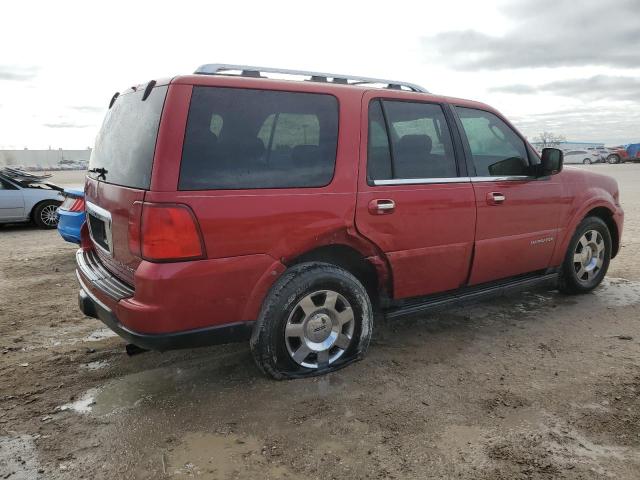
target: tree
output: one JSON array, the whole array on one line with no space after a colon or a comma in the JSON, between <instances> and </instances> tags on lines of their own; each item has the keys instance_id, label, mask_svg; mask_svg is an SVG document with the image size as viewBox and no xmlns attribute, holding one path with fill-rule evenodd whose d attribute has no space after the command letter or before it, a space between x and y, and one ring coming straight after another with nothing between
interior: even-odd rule
<instances>
[{"instance_id":1,"label":"tree","mask_svg":"<svg viewBox=\"0 0 640 480\"><path fill-rule=\"evenodd\" d=\"M540 144L541 148L552 147L556 147L562 142L566 141L566 137L563 135L557 135L551 132L544 131L534 138L534 143Z\"/></svg>"}]
</instances>

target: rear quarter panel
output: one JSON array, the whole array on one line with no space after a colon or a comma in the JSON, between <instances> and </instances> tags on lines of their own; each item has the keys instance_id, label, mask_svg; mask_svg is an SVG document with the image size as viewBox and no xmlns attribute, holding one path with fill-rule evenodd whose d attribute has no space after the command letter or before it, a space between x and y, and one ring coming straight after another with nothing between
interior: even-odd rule
<instances>
[{"instance_id":1,"label":"rear quarter panel","mask_svg":"<svg viewBox=\"0 0 640 480\"><path fill-rule=\"evenodd\" d=\"M360 103L363 90L347 87L332 90L339 103L339 122L338 145L333 181L327 187L313 188L234 190L177 191L184 136L192 85L177 84L170 87L161 123L154 161L151 191L146 193L145 202L172 202L186 204L193 210L200 224L208 259L267 255L282 265L313 248L340 243L353 246L366 256L375 256L379 252L356 234L354 225L360 128ZM261 277L258 285L245 283L240 296L250 298L243 320L255 318L265 294L285 268L274 270L271 264L268 271L252 272ZM284 83L278 87L269 84L270 89L324 93L328 90L314 83L297 83L290 85ZM238 79L216 78L207 80L208 85L238 87ZM245 88L265 88L265 81L242 79ZM255 266L264 270L264 264L256 261Z\"/></svg>"}]
</instances>

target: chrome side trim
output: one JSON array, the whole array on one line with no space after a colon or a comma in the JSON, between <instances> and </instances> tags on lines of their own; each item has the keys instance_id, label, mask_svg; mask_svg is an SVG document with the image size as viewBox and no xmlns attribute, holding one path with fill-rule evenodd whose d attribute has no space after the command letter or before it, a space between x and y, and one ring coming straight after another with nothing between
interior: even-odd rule
<instances>
[{"instance_id":1,"label":"chrome side trim","mask_svg":"<svg viewBox=\"0 0 640 480\"><path fill-rule=\"evenodd\" d=\"M529 176L495 176L481 177L477 176L475 177L471 177L471 182L484 182L507 181L514 181L533 180L537 177Z\"/></svg>"},{"instance_id":2,"label":"chrome side trim","mask_svg":"<svg viewBox=\"0 0 640 480\"><path fill-rule=\"evenodd\" d=\"M460 183L469 183L472 179L469 177L450 177L448 178L425 178L403 179L374 180L374 185L377 186L403 185L422 184L437 184Z\"/></svg>"},{"instance_id":3,"label":"chrome side trim","mask_svg":"<svg viewBox=\"0 0 640 480\"><path fill-rule=\"evenodd\" d=\"M94 239L90 221L87 222L89 230L90 236L95 246L109 256L112 256L113 243L112 236L112 220L111 213L103 208L96 205L86 200L85 207L87 213L103 221L105 226L105 240L108 246L107 250Z\"/></svg>"}]
</instances>

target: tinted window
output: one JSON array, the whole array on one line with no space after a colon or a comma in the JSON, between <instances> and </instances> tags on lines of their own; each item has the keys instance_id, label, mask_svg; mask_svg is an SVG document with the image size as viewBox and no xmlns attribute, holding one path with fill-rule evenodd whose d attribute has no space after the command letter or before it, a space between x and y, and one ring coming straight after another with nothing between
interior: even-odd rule
<instances>
[{"instance_id":1,"label":"tinted window","mask_svg":"<svg viewBox=\"0 0 640 480\"><path fill-rule=\"evenodd\" d=\"M422 103L391 101L375 102L370 105L369 120L369 178L374 179L387 179L436 178L457 177L457 171L450 133L442 109L439 105ZM388 135L385 127L383 109L388 123Z\"/></svg>"},{"instance_id":2,"label":"tinted window","mask_svg":"<svg viewBox=\"0 0 640 480\"><path fill-rule=\"evenodd\" d=\"M370 104L369 111L368 152L368 163L367 172L369 180L386 179L390 179L394 178L392 171L391 157L388 138L382 109L379 101L375 101Z\"/></svg>"},{"instance_id":3,"label":"tinted window","mask_svg":"<svg viewBox=\"0 0 640 480\"><path fill-rule=\"evenodd\" d=\"M529 175L529 164L525 143L509 126L494 114L479 110L456 107L467 138L477 176Z\"/></svg>"},{"instance_id":4,"label":"tinted window","mask_svg":"<svg viewBox=\"0 0 640 480\"><path fill-rule=\"evenodd\" d=\"M95 147L92 151L89 165L89 169L102 168L107 172L99 178L106 182L135 188L148 189L150 184L152 164L157 134L163 105L167 90L167 86L155 87L146 100L142 102L143 89L119 96L112 107L107 113L95 143ZM96 174L90 174L96 179Z\"/></svg>"},{"instance_id":5,"label":"tinted window","mask_svg":"<svg viewBox=\"0 0 640 480\"><path fill-rule=\"evenodd\" d=\"M0 179L0 190L15 190L18 188L9 183L4 181L5 180Z\"/></svg>"},{"instance_id":6,"label":"tinted window","mask_svg":"<svg viewBox=\"0 0 640 480\"><path fill-rule=\"evenodd\" d=\"M336 98L328 95L212 87L194 87L186 130L179 184L180 190L316 187L327 185L332 179L335 165L338 129L338 107Z\"/></svg>"}]
</instances>

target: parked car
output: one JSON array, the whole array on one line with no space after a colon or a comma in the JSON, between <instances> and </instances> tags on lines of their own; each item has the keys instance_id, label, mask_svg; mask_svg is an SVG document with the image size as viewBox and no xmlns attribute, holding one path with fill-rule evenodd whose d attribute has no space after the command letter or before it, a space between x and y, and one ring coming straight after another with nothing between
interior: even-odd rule
<instances>
[{"instance_id":1,"label":"parked car","mask_svg":"<svg viewBox=\"0 0 640 480\"><path fill-rule=\"evenodd\" d=\"M58 209L58 231L64 240L68 242L80 244L80 229L85 220L85 208L84 191L75 189L64 189L64 200Z\"/></svg>"},{"instance_id":2,"label":"parked car","mask_svg":"<svg viewBox=\"0 0 640 480\"><path fill-rule=\"evenodd\" d=\"M586 165L600 162L600 156L598 152L585 150L571 150L564 152L564 164L584 164Z\"/></svg>"},{"instance_id":3,"label":"parked car","mask_svg":"<svg viewBox=\"0 0 640 480\"><path fill-rule=\"evenodd\" d=\"M609 154L609 150L603 147L588 147L587 149L589 152L597 154L598 162L602 162L603 163L607 161L607 158Z\"/></svg>"},{"instance_id":4,"label":"parked car","mask_svg":"<svg viewBox=\"0 0 640 480\"><path fill-rule=\"evenodd\" d=\"M629 155L625 147L621 146L617 146L619 147L615 147L609 148L610 152L607 158L607 162L611 164L623 163L629 159Z\"/></svg>"},{"instance_id":5,"label":"parked car","mask_svg":"<svg viewBox=\"0 0 640 480\"><path fill-rule=\"evenodd\" d=\"M12 168L6 167L0 170L0 224L32 222L40 228L55 228L58 221L56 210L62 201L61 188L56 185L45 181L52 175L37 175Z\"/></svg>"},{"instance_id":6,"label":"parked car","mask_svg":"<svg viewBox=\"0 0 640 480\"><path fill-rule=\"evenodd\" d=\"M87 316L98 318L123 338L142 349L165 350L248 339L258 367L275 378L296 378L333 371L363 357L370 342L375 311L390 319L544 283L558 286L564 293L588 293L603 280L611 259L618 253L623 217L616 181L589 171L564 168L562 151L546 148L539 157L525 138L498 111L483 103L434 95L414 84L341 75L207 64L191 75L149 82L114 96L93 149L85 188L87 218L77 256L80 307ZM293 81L263 78L273 73L287 74Z\"/></svg>"},{"instance_id":7,"label":"parked car","mask_svg":"<svg viewBox=\"0 0 640 480\"><path fill-rule=\"evenodd\" d=\"M640 143L635 143L637 144L629 144L626 149L627 154L628 156L628 160L626 161L640 161Z\"/></svg>"}]
</instances>

